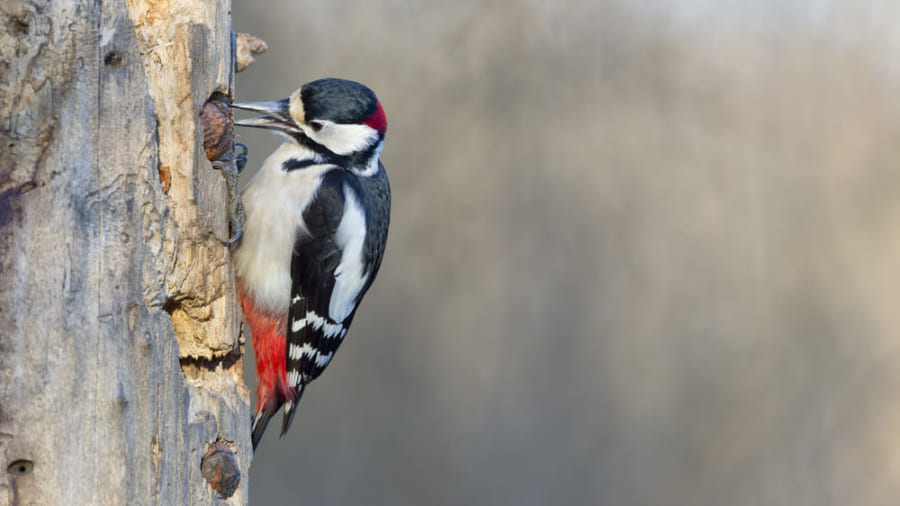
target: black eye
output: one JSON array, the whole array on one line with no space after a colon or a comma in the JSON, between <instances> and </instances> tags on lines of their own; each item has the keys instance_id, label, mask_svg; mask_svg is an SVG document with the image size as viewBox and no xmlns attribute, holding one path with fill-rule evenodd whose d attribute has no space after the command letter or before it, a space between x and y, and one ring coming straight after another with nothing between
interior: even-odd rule
<instances>
[{"instance_id":1,"label":"black eye","mask_svg":"<svg viewBox=\"0 0 900 506\"><path fill-rule=\"evenodd\" d=\"M316 132L320 131L323 127L323 123L316 121L310 121L309 126Z\"/></svg>"}]
</instances>

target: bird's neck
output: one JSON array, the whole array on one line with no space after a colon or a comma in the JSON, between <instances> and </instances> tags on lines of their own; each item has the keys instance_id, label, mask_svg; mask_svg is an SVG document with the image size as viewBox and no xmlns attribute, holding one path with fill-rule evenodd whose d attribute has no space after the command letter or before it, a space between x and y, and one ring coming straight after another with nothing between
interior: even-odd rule
<instances>
[{"instance_id":1,"label":"bird's neck","mask_svg":"<svg viewBox=\"0 0 900 506\"><path fill-rule=\"evenodd\" d=\"M372 177L378 174L381 169L381 164L379 163L382 146L382 142L381 141L372 149L363 153L367 156L361 158L361 163L357 165L353 165L348 168L359 177Z\"/></svg>"},{"instance_id":2,"label":"bird's neck","mask_svg":"<svg viewBox=\"0 0 900 506\"><path fill-rule=\"evenodd\" d=\"M290 158L298 161L303 165L310 165L314 163L333 165L349 170L359 177L370 177L376 175L379 169L379 159L383 144L383 138L378 139L376 143L358 151L346 154L338 154L331 151L319 144L312 141L302 134L289 139L279 148L278 152L290 152Z\"/></svg>"}]
</instances>

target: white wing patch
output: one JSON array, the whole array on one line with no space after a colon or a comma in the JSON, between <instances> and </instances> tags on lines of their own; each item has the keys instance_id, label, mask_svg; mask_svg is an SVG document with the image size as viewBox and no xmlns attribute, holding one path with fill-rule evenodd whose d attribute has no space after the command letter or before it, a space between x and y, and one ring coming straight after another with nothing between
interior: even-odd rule
<instances>
[{"instance_id":1,"label":"white wing patch","mask_svg":"<svg viewBox=\"0 0 900 506\"><path fill-rule=\"evenodd\" d=\"M312 329L317 330L322 330L325 337L331 338L336 336L343 337L343 335L346 331L342 324L335 324L329 323L322 317L311 311L309 311L304 321L309 323Z\"/></svg>"},{"instance_id":2,"label":"white wing patch","mask_svg":"<svg viewBox=\"0 0 900 506\"><path fill-rule=\"evenodd\" d=\"M320 368L324 368L330 361L333 355L333 352L329 352L326 356L318 352L316 359L316 366Z\"/></svg>"},{"instance_id":3,"label":"white wing patch","mask_svg":"<svg viewBox=\"0 0 900 506\"><path fill-rule=\"evenodd\" d=\"M293 360L299 360L302 355L302 351L303 351L301 347L295 344L289 344L289 357Z\"/></svg>"},{"instance_id":4,"label":"white wing patch","mask_svg":"<svg viewBox=\"0 0 900 506\"><path fill-rule=\"evenodd\" d=\"M364 211L355 194L346 184L343 189L345 200L344 213L336 232L335 243L343 250L340 263L335 271L335 284L331 296L329 306L329 316L334 321L340 323L351 313L355 306L359 295L368 277L363 260L363 250L366 233L366 224Z\"/></svg>"},{"instance_id":5,"label":"white wing patch","mask_svg":"<svg viewBox=\"0 0 900 506\"><path fill-rule=\"evenodd\" d=\"M287 378L289 385L296 387L306 380L307 375L303 374L299 370L295 369L291 369L287 374Z\"/></svg>"},{"instance_id":6,"label":"white wing patch","mask_svg":"<svg viewBox=\"0 0 900 506\"><path fill-rule=\"evenodd\" d=\"M310 358L315 358L318 354L318 350L309 343L303 343L301 350L301 355L304 355ZM298 359L301 357L297 357Z\"/></svg>"}]
</instances>

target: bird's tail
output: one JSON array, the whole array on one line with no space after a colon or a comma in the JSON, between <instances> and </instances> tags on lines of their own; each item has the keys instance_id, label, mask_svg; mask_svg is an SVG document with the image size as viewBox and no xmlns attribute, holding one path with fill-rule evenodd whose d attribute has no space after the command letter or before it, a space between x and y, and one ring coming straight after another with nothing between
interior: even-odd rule
<instances>
[{"instance_id":1,"label":"bird's tail","mask_svg":"<svg viewBox=\"0 0 900 506\"><path fill-rule=\"evenodd\" d=\"M253 421L252 428L252 443L254 451L255 451L261 439L270 420L277 410L273 402L262 407L257 413Z\"/></svg>"},{"instance_id":2,"label":"bird's tail","mask_svg":"<svg viewBox=\"0 0 900 506\"><path fill-rule=\"evenodd\" d=\"M304 385L300 385L292 396L287 397L280 406L273 402L268 403L261 407L252 421L252 441L254 452L257 447L265 431L270 420L276 413L280 407L283 407L284 415L280 436L283 437L288 430L292 422L296 409L298 403L304 390Z\"/></svg>"},{"instance_id":3,"label":"bird's tail","mask_svg":"<svg viewBox=\"0 0 900 506\"><path fill-rule=\"evenodd\" d=\"M290 427L298 404L306 386L302 384L297 387L293 401L289 401L284 404L284 415L280 437L284 436Z\"/></svg>"}]
</instances>

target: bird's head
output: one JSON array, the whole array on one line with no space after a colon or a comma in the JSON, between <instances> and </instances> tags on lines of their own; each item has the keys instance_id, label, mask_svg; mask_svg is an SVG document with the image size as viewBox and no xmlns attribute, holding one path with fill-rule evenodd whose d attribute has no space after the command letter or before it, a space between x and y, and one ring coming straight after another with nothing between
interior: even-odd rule
<instances>
[{"instance_id":1,"label":"bird's head","mask_svg":"<svg viewBox=\"0 0 900 506\"><path fill-rule=\"evenodd\" d=\"M269 129L278 132L299 143L325 156L332 154L342 157L367 158L379 152L387 127L385 113L375 94L368 87L353 81L326 77L306 84L287 98L279 101L232 104L234 108L263 113L260 117L236 121L234 125Z\"/></svg>"}]
</instances>

